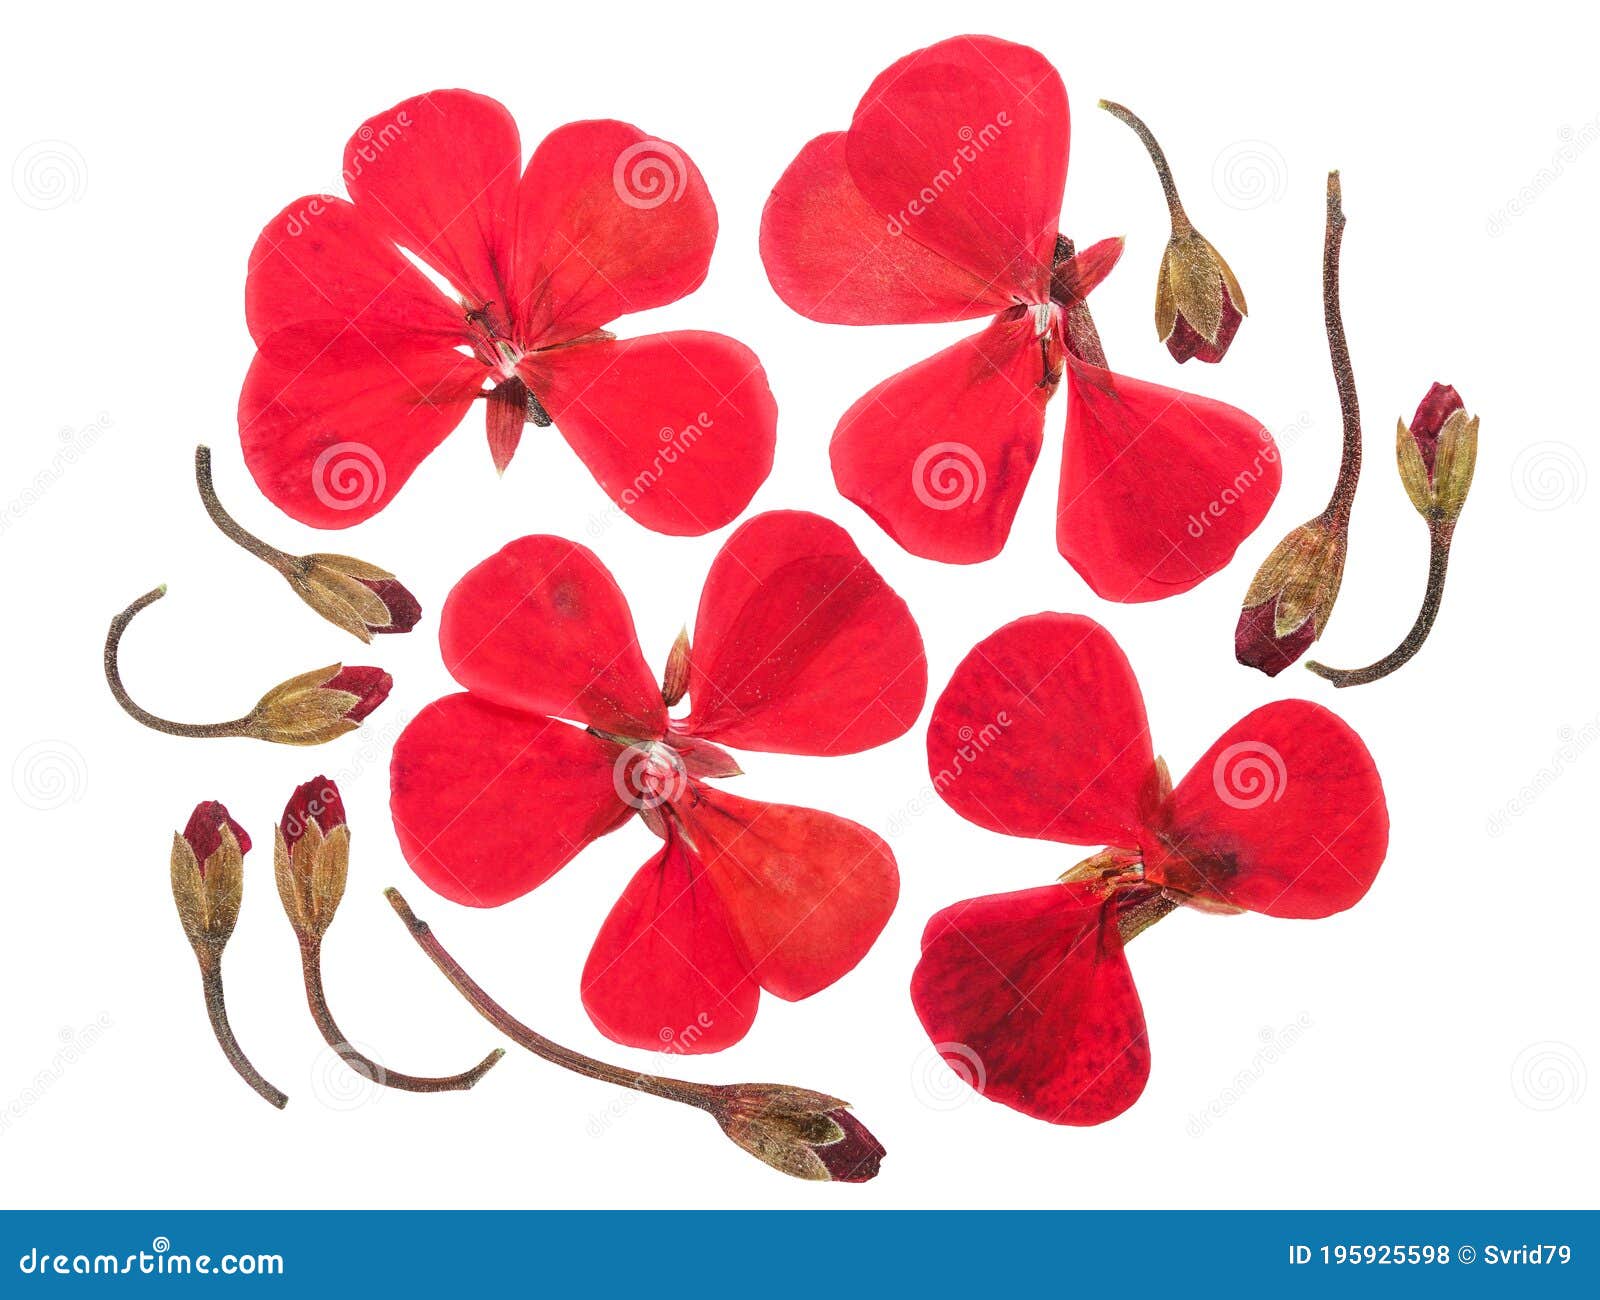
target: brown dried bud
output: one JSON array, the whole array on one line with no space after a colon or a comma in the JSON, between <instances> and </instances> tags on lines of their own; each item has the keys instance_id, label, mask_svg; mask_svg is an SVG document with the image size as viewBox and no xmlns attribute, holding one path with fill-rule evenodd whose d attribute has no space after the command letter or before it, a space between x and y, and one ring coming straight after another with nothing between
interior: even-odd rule
<instances>
[{"instance_id":1,"label":"brown dried bud","mask_svg":"<svg viewBox=\"0 0 1600 1300\"><path fill-rule=\"evenodd\" d=\"M276 743L306 745L324 743L353 730L386 698L393 684L391 676L381 669L367 666L346 667L337 664L294 677L268 691L244 719L241 733Z\"/></svg>"},{"instance_id":2,"label":"brown dried bud","mask_svg":"<svg viewBox=\"0 0 1600 1300\"><path fill-rule=\"evenodd\" d=\"M1397 454L1400 476L1413 505L1424 518L1454 522L1459 515L1472 482L1477 450L1478 418L1467 416L1462 400L1454 388L1435 383L1422 401L1410 426L1400 421L1397 431Z\"/></svg>"},{"instance_id":3,"label":"brown dried bud","mask_svg":"<svg viewBox=\"0 0 1600 1300\"><path fill-rule=\"evenodd\" d=\"M172 891L182 927L200 960L219 957L233 930L238 916L242 890L242 859L251 846L250 838L219 801L209 801L197 805L184 831L174 835L170 866Z\"/></svg>"},{"instance_id":4,"label":"brown dried bud","mask_svg":"<svg viewBox=\"0 0 1600 1300\"><path fill-rule=\"evenodd\" d=\"M1158 335L1174 358L1181 363L1192 357L1208 363L1219 362L1226 353L1247 311L1244 295L1228 264L1211 244L1195 230L1187 227L1181 235L1176 228L1163 254L1157 286L1155 321Z\"/></svg>"},{"instance_id":5,"label":"brown dried bud","mask_svg":"<svg viewBox=\"0 0 1600 1300\"><path fill-rule=\"evenodd\" d=\"M342 899L348 874L349 836L342 800L335 783L321 775L295 789L275 833L275 873L280 899L298 937L319 938L325 933Z\"/></svg>"},{"instance_id":6,"label":"brown dried bud","mask_svg":"<svg viewBox=\"0 0 1600 1300\"><path fill-rule=\"evenodd\" d=\"M1237 661L1273 677L1298 659L1321 634L1340 589L1347 545L1346 533L1315 520L1294 529L1273 550L1257 572L1246 595L1236 630L1235 647Z\"/></svg>"},{"instance_id":7,"label":"brown dried bud","mask_svg":"<svg viewBox=\"0 0 1600 1300\"><path fill-rule=\"evenodd\" d=\"M690 671L690 639L686 628L680 631L671 648L662 684L662 695L665 706L670 708L679 703L688 691Z\"/></svg>"},{"instance_id":8,"label":"brown dried bud","mask_svg":"<svg viewBox=\"0 0 1600 1300\"><path fill-rule=\"evenodd\" d=\"M284 566L283 573L299 597L323 618L369 643L374 635L409 632L420 620L421 608L414 595L389 572L359 559L339 554L319 553L295 558Z\"/></svg>"},{"instance_id":9,"label":"brown dried bud","mask_svg":"<svg viewBox=\"0 0 1600 1300\"><path fill-rule=\"evenodd\" d=\"M877 1175L886 1149L849 1111L848 1104L827 1095L784 1085L740 1084L714 1088L708 1109L731 1140L766 1164L793 1177L821 1181L866 1182Z\"/></svg>"}]
</instances>

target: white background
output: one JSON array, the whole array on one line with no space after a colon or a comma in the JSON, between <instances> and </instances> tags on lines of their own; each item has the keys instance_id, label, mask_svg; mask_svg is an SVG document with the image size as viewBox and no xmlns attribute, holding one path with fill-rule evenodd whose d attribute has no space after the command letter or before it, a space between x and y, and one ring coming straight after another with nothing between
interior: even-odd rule
<instances>
[{"instance_id":1,"label":"white background","mask_svg":"<svg viewBox=\"0 0 1600 1300\"><path fill-rule=\"evenodd\" d=\"M1014 4L978 19L972 6L537 6L480 1L470 6L42 7L9 15L0 157L15 161L3 213L5 597L0 965L0 1197L11 1206L1552 1206L1594 1203L1597 877L1591 813L1600 765L1600 692L1594 684L1594 233L1600 173L1594 15L1525 3L1511 22L1472 7L1341 6L1339 19L1266 6ZM839 520L910 603L926 637L934 692L973 643L1013 617L1047 608L1092 614L1119 637L1142 680L1158 748L1179 775L1237 716L1295 693L1333 704L1364 735L1385 777L1394 826L1388 864L1357 909L1321 923L1179 914L1130 949L1155 1054L1149 1087L1133 1111L1097 1129L1050 1128L960 1090L932 1057L905 993L926 916L958 898L1043 883L1089 851L1004 838L969 825L927 794L921 735L835 761L750 755L738 793L827 807L888 835L904 876L899 912L857 972L803 1004L766 999L751 1035L724 1055L676 1061L618 1049L593 1031L578 1001L578 972L603 916L656 841L629 825L515 905L478 913L433 898L402 862L387 819L387 750L402 722L451 685L437 658L435 614L453 580L513 536L548 530L591 544L619 579L658 668L721 539L665 540L619 518L560 438L530 427L511 470L497 482L476 411L380 516L350 534L320 535L281 516L250 487L234 435L236 394L252 352L241 309L246 256L259 227L294 196L338 188L342 143L361 120L416 92L459 84L502 99L531 145L566 120L619 116L683 147L708 178L722 232L704 289L621 330L700 326L736 334L762 356L781 408L777 466L751 508L806 507ZM1286 456L1278 505L1229 570L1184 597L1139 607L1100 602L1054 552L1052 523L1066 391L1051 403L1045 453L1003 556L964 570L907 556L832 488L825 447L836 418L863 390L974 326L843 329L803 321L770 293L755 248L764 196L804 140L843 125L874 74L901 55L978 22L1039 49L1061 69L1076 111L1063 229L1082 242L1125 232L1127 256L1093 302L1113 366L1242 404L1277 432ZM322 770L341 781L355 833L350 892L326 946L329 993L347 1032L404 1071L460 1070L497 1041L412 946L378 892L395 882L486 986L547 1034L635 1067L813 1085L850 1099L891 1152L878 1181L860 1188L793 1184L736 1151L700 1113L618 1094L515 1052L472 1094L375 1096L325 1054L301 1004L296 950L270 884L270 831L292 786ZM1338 695L1297 666L1275 682L1233 664L1231 632L1250 572L1281 534L1322 507L1336 468L1339 426L1318 305L1324 173L1344 170L1346 317L1369 437L1344 591L1319 656L1350 665L1386 652L1410 624L1425 575L1425 537L1392 468L1392 431L1435 379L1455 384L1482 421L1480 461L1433 640L1398 677ZM151 708L195 719L236 716L271 682L340 657L391 668L398 687L364 732L317 751L168 739L120 715L98 676L106 621L161 580L171 594L137 622L124 649L127 680ZM226 969L235 1026L256 1063L294 1098L281 1115L251 1096L216 1053L166 883L169 838L200 798L221 798L259 839ZM1222 367L1173 366L1149 324L1166 216L1144 151L1093 103L1103 95L1132 105L1163 138L1191 215L1239 273L1252 313ZM273 573L214 534L192 493L189 458L201 439L215 447L219 488L245 523L290 550L347 549L397 570L427 607L418 632L363 648L301 607Z\"/></svg>"}]
</instances>

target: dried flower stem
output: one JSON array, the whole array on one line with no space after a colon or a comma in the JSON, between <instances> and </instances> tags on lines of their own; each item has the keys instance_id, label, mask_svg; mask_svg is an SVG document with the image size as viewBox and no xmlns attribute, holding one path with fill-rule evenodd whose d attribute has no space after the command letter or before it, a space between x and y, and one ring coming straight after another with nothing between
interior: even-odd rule
<instances>
[{"instance_id":1,"label":"dried flower stem","mask_svg":"<svg viewBox=\"0 0 1600 1300\"><path fill-rule=\"evenodd\" d=\"M362 1054L340 1030L328 1006L322 977L320 939L310 936L301 936L300 947L306 995L312 1016L324 1039L350 1068L372 1082L405 1091L424 1093L471 1089L504 1055L504 1049L497 1048L470 1070L448 1077L418 1077L392 1070Z\"/></svg>"},{"instance_id":2,"label":"dried flower stem","mask_svg":"<svg viewBox=\"0 0 1600 1300\"><path fill-rule=\"evenodd\" d=\"M296 570L298 558L272 546L242 527L222 505L215 491L212 474L210 448L200 444L195 450L195 475L198 492L209 516L223 534L247 551L268 563L287 577Z\"/></svg>"},{"instance_id":3,"label":"dried flower stem","mask_svg":"<svg viewBox=\"0 0 1600 1300\"><path fill-rule=\"evenodd\" d=\"M284 1109L288 1100L287 1095L266 1080L245 1055L231 1028L226 1009L221 971L221 955L219 951L202 955L197 952L208 1014L213 1031L226 1059L242 1079L263 1098L279 1109Z\"/></svg>"},{"instance_id":4,"label":"dried flower stem","mask_svg":"<svg viewBox=\"0 0 1600 1300\"><path fill-rule=\"evenodd\" d=\"M1080 298L1065 307L1064 331L1066 338L1066 346L1080 359L1103 369L1107 367L1106 355L1087 301ZM1053 262L1058 265L1071 259L1076 253L1074 241L1058 232Z\"/></svg>"},{"instance_id":5,"label":"dried flower stem","mask_svg":"<svg viewBox=\"0 0 1600 1300\"><path fill-rule=\"evenodd\" d=\"M1146 124L1126 107L1113 101L1100 100L1098 106L1131 128L1145 147L1153 164L1167 203L1173 236L1180 238L1190 233L1193 228L1181 203L1165 152Z\"/></svg>"},{"instance_id":6,"label":"dried flower stem","mask_svg":"<svg viewBox=\"0 0 1600 1300\"><path fill-rule=\"evenodd\" d=\"M385 889L385 896L410 932L412 937L457 990L482 1017L523 1048L553 1064L594 1079L710 1111L714 1088L676 1079L625 1070L561 1046L522 1023L497 1003L442 946L427 923L419 919L396 888Z\"/></svg>"},{"instance_id":7,"label":"dried flower stem","mask_svg":"<svg viewBox=\"0 0 1600 1300\"><path fill-rule=\"evenodd\" d=\"M1429 522L1430 546L1429 574L1422 604L1412 627L1397 647L1387 655L1364 668L1343 670L1331 668L1317 661L1309 661L1305 667L1340 688L1370 683L1391 674L1409 661L1420 649L1430 633L1442 600L1454 524L1440 519Z\"/></svg>"},{"instance_id":8,"label":"dried flower stem","mask_svg":"<svg viewBox=\"0 0 1600 1300\"><path fill-rule=\"evenodd\" d=\"M1332 365L1341 408L1343 439L1341 461L1337 479L1329 503L1318 519L1334 531L1342 532L1347 530L1362 459L1362 433L1357 391L1341 314L1339 281L1341 244L1345 221L1339 171L1329 172L1327 183L1327 211L1323 268L1323 290L1325 323Z\"/></svg>"},{"instance_id":9,"label":"dried flower stem","mask_svg":"<svg viewBox=\"0 0 1600 1300\"><path fill-rule=\"evenodd\" d=\"M118 655L121 639L128 625L139 612L165 595L167 588L162 585L142 595L111 621L104 649L104 671L111 692L123 710L144 726L173 736L201 738L224 737L247 735L250 719L246 717L226 722L203 724L179 723L155 715L137 704L128 693L121 680Z\"/></svg>"}]
</instances>

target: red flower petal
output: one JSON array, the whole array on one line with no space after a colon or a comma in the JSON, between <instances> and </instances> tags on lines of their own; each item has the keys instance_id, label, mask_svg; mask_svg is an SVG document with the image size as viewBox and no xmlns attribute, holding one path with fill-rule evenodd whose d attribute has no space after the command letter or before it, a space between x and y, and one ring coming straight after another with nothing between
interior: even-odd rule
<instances>
[{"instance_id":1,"label":"red flower petal","mask_svg":"<svg viewBox=\"0 0 1600 1300\"><path fill-rule=\"evenodd\" d=\"M340 334L405 331L417 345L431 341L442 349L452 349L466 337L462 310L450 301L347 201L326 196L304 196L292 203L265 226L250 255L246 286L246 319L252 338L270 354L274 364L297 369L309 364ZM267 345L277 332L312 325L281 336L271 348Z\"/></svg>"},{"instance_id":2,"label":"red flower petal","mask_svg":"<svg viewBox=\"0 0 1600 1300\"><path fill-rule=\"evenodd\" d=\"M1014 305L1006 291L960 267L911 238L866 203L846 167L845 132L817 136L804 147L774 187L763 212L759 245L764 266L774 290L792 309L813 320L850 325L941 322L991 315Z\"/></svg>"},{"instance_id":3,"label":"red flower petal","mask_svg":"<svg viewBox=\"0 0 1600 1300\"><path fill-rule=\"evenodd\" d=\"M1228 729L1184 779L1153 821L1144 843L1145 879L1198 897L1279 917L1318 918L1349 908L1367 892L1384 858L1388 839L1388 816L1381 781L1368 751L1356 733L1333 713L1305 700L1287 700L1265 705Z\"/></svg>"},{"instance_id":4,"label":"red flower petal","mask_svg":"<svg viewBox=\"0 0 1600 1300\"><path fill-rule=\"evenodd\" d=\"M1269 432L1251 416L1223 403L1122 376L1067 355L1069 398L1067 433L1058 506L1057 548L1100 597L1119 602L1141 602L1182 593L1226 566L1241 542L1260 524L1276 495L1281 475L1278 452Z\"/></svg>"},{"instance_id":5,"label":"red flower petal","mask_svg":"<svg viewBox=\"0 0 1600 1300\"><path fill-rule=\"evenodd\" d=\"M508 111L495 100L462 90L438 90L409 99L366 121L348 141L344 157L346 186L364 216L378 229L442 274L478 308L509 302L509 267L521 150L517 126Z\"/></svg>"},{"instance_id":6,"label":"red flower petal","mask_svg":"<svg viewBox=\"0 0 1600 1300\"><path fill-rule=\"evenodd\" d=\"M425 457L459 424L481 387L485 370L480 362L449 349L417 342L408 334L346 331L312 349L315 358L297 370L275 364L264 349L253 361L239 398L238 419L244 456L258 487L273 503L299 521L320 528L347 528L384 508ZM268 348L303 328L321 329L319 324L278 331L269 338Z\"/></svg>"},{"instance_id":7,"label":"red flower petal","mask_svg":"<svg viewBox=\"0 0 1600 1300\"><path fill-rule=\"evenodd\" d=\"M672 535L700 535L726 525L740 514L771 470L777 409L758 358L742 344L719 334L683 331L626 340L590 342L529 355L521 366L524 379L611 499L640 525Z\"/></svg>"},{"instance_id":8,"label":"red flower petal","mask_svg":"<svg viewBox=\"0 0 1600 1300\"><path fill-rule=\"evenodd\" d=\"M440 618L440 645L446 668L462 686L489 701L532 713L570 719L615 735L639 739L659 737L666 731L666 712L659 689L643 657L626 600L609 572L587 548L555 536L530 536L515 540L468 572L449 593Z\"/></svg>"},{"instance_id":9,"label":"red flower petal","mask_svg":"<svg viewBox=\"0 0 1600 1300\"><path fill-rule=\"evenodd\" d=\"M831 459L838 490L874 518L900 545L915 555L951 563L974 563L994 557L1002 549L1041 447L1045 405L1052 390L1041 386L1042 360L1029 315L1019 319L997 318L990 326L888 379L857 401L842 417L831 441Z\"/></svg>"},{"instance_id":10,"label":"red flower petal","mask_svg":"<svg viewBox=\"0 0 1600 1300\"><path fill-rule=\"evenodd\" d=\"M670 832L664 848L635 875L605 921L588 958L582 978L583 1003L592 1021L608 1038L634 1048L693 1053L720 1051L743 1038L754 1021L760 989L749 976L737 943L730 932L726 911L703 867L693 860L676 832Z\"/></svg>"},{"instance_id":11,"label":"red flower petal","mask_svg":"<svg viewBox=\"0 0 1600 1300\"><path fill-rule=\"evenodd\" d=\"M698 784L678 811L684 816L695 855L704 865L725 906L748 967L762 987L786 1000L802 1000L835 982L860 962L888 921L898 895L899 880L895 860L887 845L871 831L840 817L810 809L746 800Z\"/></svg>"},{"instance_id":12,"label":"red flower petal","mask_svg":"<svg viewBox=\"0 0 1600 1300\"><path fill-rule=\"evenodd\" d=\"M1067 96L1056 70L1035 50L989 37L963 35L914 52L888 68L875 80L858 107L846 140L849 171L866 202L920 243L1028 303L1046 301L1067 167L1070 132Z\"/></svg>"},{"instance_id":13,"label":"red flower petal","mask_svg":"<svg viewBox=\"0 0 1600 1300\"><path fill-rule=\"evenodd\" d=\"M1143 1014L1112 912L1113 904L1085 885L1053 885L961 902L936 914L927 925L911 987L912 1001L926 1032L950 1064L982 1094L1033 1117L1060 1124L1094 1125L1116 1117L1136 1101L1147 1080L1150 1057Z\"/></svg>"},{"instance_id":14,"label":"red flower petal","mask_svg":"<svg viewBox=\"0 0 1600 1300\"><path fill-rule=\"evenodd\" d=\"M962 816L983 827L1008 834L1071 843L1136 847L1143 822L1141 802L1155 764L1142 697L1127 658L1107 631L1085 616L1046 613L1015 620L978 644L961 663L934 708L927 741L929 769L939 795Z\"/></svg>"},{"instance_id":15,"label":"red flower petal","mask_svg":"<svg viewBox=\"0 0 1600 1300\"><path fill-rule=\"evenodd\" d=\"M735 747L772 752L831 755L859 752L900 736L916 721L926 694L926 665L920 633L905 603L859 553L848 534L833 522L805 512L785 511L761 514L737 529L718 553L705 583L698 611L690 661L691 732Z\"/></svg>"},{"instance_id":16,"label":"red flower petal","mask_svg":"<svg viewBox=\"0 0 1600 1300\"><path fill-rule=\"evenodd\" d=\"M700 172L681 150L620 121L581 121L557 128L537 147L520 182L516 240L516 335L529 348L579 338L621 315L673 303L703 282L718 232L716 210Z\"/></svg>"},{"instance_id":17,"label":"red flower petal","mask_svg":"<svg viewBox=\"0 0 1600 1300\"><path fill-rule=\"evenodd\" d=\"M422 710L398 737L391 760L391 810L399 843L409 864L426 885L450 900L473 906L494 907L523 895L548 879L592 840L619 827L634 811L619 798L613 780L618 748L572 725L492 705L465 693L439 699Z\"/></svg>"}]
</instances>

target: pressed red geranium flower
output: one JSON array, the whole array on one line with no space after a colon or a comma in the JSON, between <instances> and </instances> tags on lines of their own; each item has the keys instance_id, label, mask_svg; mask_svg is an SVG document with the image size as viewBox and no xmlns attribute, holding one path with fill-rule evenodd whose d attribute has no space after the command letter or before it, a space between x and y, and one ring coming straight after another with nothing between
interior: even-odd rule
<instances>
[{"instance_id":1,"label":"pressed red geranium flower","mask_svg":"<svg viewBox=\"0 0 1600 1300\"><path fill-rule=\"evenodd\" d=\"M848 130L819 136L806 145L774 188L763 215L760 250L773 287L789 306L813 320L852 325L960 321L993 316L987 328L881 383L844 414L832 439L832 460L837 486L912 554L954 563L982 562L1001 551L1042 445L1045 405L1065 372L1069 395L1057 528L1057 547L1099 595L1115 601L1146 601L1183 592L1223 567L1265 515L1281 479L1276 446L1260 422L1229 406L1111 372L1084 300L1121 250L1114 240L1077 255L1058 229L1070 137L1067 95L1056 70L1033 49L984 36L962 36L916 51L881 73L862 99Z\"/></svg>"},{"instance_id":2,"label":"pressed red geranium flower","mask_svg":"<svg viewBox=\"0 0 1600 1300\"><path fill-rule=\"evenodd\" d=\"M1155 757L1139 686L1122 651L1104 629L1085 617L1048 613L1017 620L980 643L958 668L934 710L927 740L930 770L940 796L968 821L1008 834L1106 848L1049 886L965 901L934 915L925 931L911 996L925 1029L987 1096L1034 1117L1076 1126L1104 1122L1131 1106L1144 1087L1150 1063L1143 1014L1123 950L1125 942L1177 906L1295 918L1320 918L1353 906L1368 890L1386 854L1389 821L1379 776L1360 738L1336 715L1306 700L1277 700L1231 726L1174 789L1163 761Z\"/></svg>"},{"instance_id":3,"label":"pressed red geranium flower","mask_svg":"<svg viewBox=\"0 0 1600 1300\"><path fill-rule=\"evenodd\" d=\"M841 755L869 749L903 734L919 714L927 688L921 638L908 610L837 525L804 512L771 512L748 521L727 540L707 575L691 643L674 646L665 687L658 687L644 661L625 599L608 571L588 549L559 537L537 536L516 540L463 577L445 603L439 632L445 665L465 690L424 708L399 738L392 759L392 809L402 849L419 878L445 897L469 905L496 906L535 889L593 840L638 815L664 842L632 881L601 928L583 975L583 1002L600 1031L629 1046L702 1052L728 1047L749 1030L761 989L795 1001L829 986L857 964L887 922L898 893L898 871L888 846L869 830L826 812L742 799L705 783L740 771L722 745L788 754ZM691 709L685 718L668 717L686 685Z\"/></svg>"},{"instance_id":4,"label":"pressed red geranium flower","mask_svg":"<svg viewBox=\"0 0 1600 1300\"><path fill-rule=\"evenodd\" d=\"M246 290L247 323L258 350L240 395L239 422L247 464L264 494L293 517L321 528L349 527L382 509L427 455L484 399L490 450L498 469L509 464L526 422L557 427L622 511L657 532L698 536L739 515L771 467L776 411L761 365L749 348L720 334L682 331L619 340L602 327L619 316L674 302L703 282L717 233L716 211L702 177L683 151L618 120L569 123L545 137L523 171L519 130L502 104L463 90L441 90L409 99L364 124L346 145L344 177L352 201L322 195L299 198L269 223L252 252ZM410 253L449 283L459 302L442 293L405 254Z\"/></svg>"}]
</instances>

